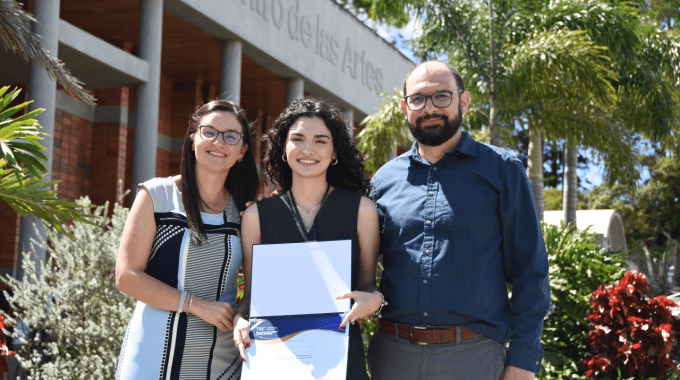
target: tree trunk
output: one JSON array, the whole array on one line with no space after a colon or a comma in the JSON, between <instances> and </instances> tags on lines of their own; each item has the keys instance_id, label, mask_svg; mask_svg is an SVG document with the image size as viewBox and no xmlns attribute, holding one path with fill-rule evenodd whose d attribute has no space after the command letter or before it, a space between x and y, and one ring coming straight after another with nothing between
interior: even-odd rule
<instances>
[{"instance_id":1,"label":"tree trunk","mask_svg":"<svg viewBox=\"0 0 680 380\"><path fill-rule=\"evenodd\" d=\"M490 34L490 56L491 70L490 87L489 110L489 126L490 144L494 146L500 146L501 142L501 137L498 122L498 114L496 104L497 74L497 69L498 55L494 30L494 23L493 0L488 0Z\"/></svg>"},{"instance_id":2,"label":"tree trunk","mask_svg":"<svg viewBox=\"0 0 680 380\"><path fill-rule=\"evenodd\" d=\"M543 220L544 216L544 190L543 165L542 132L535 129L529 128L528 168L527 168L529 180L530 182L540 220Z\"/></svg>"},{"instance_id":3,"label":"tree trunk","mask_svg":"<svg viewBox=\"0 0 680 380\"><path fill-rule=\"evenodd\" d=\"M679 238L673 240L675 244L675 250L674 271L672 285L676 287L680 287L680 237L677 237Z\"/></svg>"},{"instance_id":4,"label":"tree trunk","mask_svg":"<svg viewBox=\"0 0 680 380\"><path fill-rule=\"evenodd\" d=\"M666 263L667 261L668 251L670 248L670 243L668 246L669 249L664 250L662 257L657 267L658 269L658 282L663 289L667 289L669 284L668 285L667 272L667 267Z\"/></svg>"},{"instance_id":5,"label":"tree trunk","mask_svg":"<svg viewBox=\"0 0 680 380\"><path fill-rule=\"evenodd\" d=\"M577 187L577 147L575 143L565 140L564 151L565 159L564 168L563 191L563 203L564 221L565 225L576 226L576 214L578 198Z\"/></svg>"},{"instance_id":6,"label":"tree trunk","mask_svg":"<svg viewBox=\"0 0 680 380\"><path fill-rule=\"evenodd\" d=\"M658 286L655 274L655 270L654 261L649 250L647 246L643 242L642 249L645 255L646 262L648 270L647 276L648 278L648 284L652 287L656 287Z\"/></svg>"}]
</instances>

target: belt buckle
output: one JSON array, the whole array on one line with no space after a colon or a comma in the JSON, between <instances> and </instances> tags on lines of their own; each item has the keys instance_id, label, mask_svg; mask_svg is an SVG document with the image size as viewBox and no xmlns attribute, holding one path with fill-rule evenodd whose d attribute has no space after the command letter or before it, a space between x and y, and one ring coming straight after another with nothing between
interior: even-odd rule
<instances>
[{"instance_id":1,"label":"belt buckle","mask_svg":"<svg viewBox=\"0 0 680 380\"><path fill-rule=\"evenodd\" d=\"M408 326L409 328L409 341L411 344L420 345L428 345L428 343L424 342L414 342L413 339L412 329L421 330L427 330L430 328L427 326Z\"/></svg>"}]
</instances>

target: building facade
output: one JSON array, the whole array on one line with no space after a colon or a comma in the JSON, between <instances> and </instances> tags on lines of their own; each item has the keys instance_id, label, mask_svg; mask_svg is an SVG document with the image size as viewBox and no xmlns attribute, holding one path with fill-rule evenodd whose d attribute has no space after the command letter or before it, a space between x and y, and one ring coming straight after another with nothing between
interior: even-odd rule
<instances>
[{"instance_id":1,"label":"building facade","mask_svg":"<svg viewBox=\"0 0 680 380\"><path fill-rule=\"evenodd\" d=\"M0 84L23 87L24 100L33 100L32 108L46 109L38 118L48 136L44 141L53 179L60 180L59 197L72 200L88 195L94 204L119 201L124 192L149 178L179 173L182 142L190 115L200 104L219 97L241 104L258 127L255 142L292 99L301 96L311 96L330 101L342 110L351 126L376 110L381 99L377 93L390 93L393 87L401 88L404 75L415 65L373 31L332 0L25 0L24 9L34 14L39 23L32 26L52 55L57 56L97 99L96 106L91 107L59 90L56 83L37 65L23 61L18 54L0 48ZM19 251L28 249L30 238L37 236L30 220L23 220L3 202L0 206L0 272L18 275ZM121 201L128 208L132 199L129 195ZM261 156L261 149L256 145L256 155Z\"/></svg>"}]
</instances>

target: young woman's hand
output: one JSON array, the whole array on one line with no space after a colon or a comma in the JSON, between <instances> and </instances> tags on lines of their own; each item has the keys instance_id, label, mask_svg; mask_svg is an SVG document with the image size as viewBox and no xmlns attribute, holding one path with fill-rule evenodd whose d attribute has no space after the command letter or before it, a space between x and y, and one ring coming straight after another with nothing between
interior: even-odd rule
<instances>
[{"instance_id":1,"label":"young woman's hand","mask_svg":"<svg viewBox=\"0 0 680 380\"><path fill-rule=\"evenodd\" d=\"M383 301L383 297L382 293L378 292L353 291L337 297L337 299L346 299L350 298L354 300L354 305L341 324L340 329L344 328L347 323L351 321L352 322L370 315L378 310Z\"/></svg>"},{"instance_id":2,"label":"young woman's hand","mask_svg":"<svg viewBox=\"0 0 680 380\"><path fill-rule=\"evenodd\" d=\"M247 363L246 348L249 348L251 343L249 333L250 333L249 326L249 321L241 317L241 315L237 314L234 319L235 321L235 325L233 337L234 337L234 345L238 348L242 358Z\"/></svg>"},{"instance_id":3,"label":"young woman's hand","mask_svg":"<svg viewBox=\"0 0 680 380\"><path fill-rule=\"evenodd\" d=\"M207 322L215 326L222 331L228 331L234 329L234 318L236 311L229 303L216 301L207 301L197 297L195 297L189 311Z\"/></svg>"}]
</instances>

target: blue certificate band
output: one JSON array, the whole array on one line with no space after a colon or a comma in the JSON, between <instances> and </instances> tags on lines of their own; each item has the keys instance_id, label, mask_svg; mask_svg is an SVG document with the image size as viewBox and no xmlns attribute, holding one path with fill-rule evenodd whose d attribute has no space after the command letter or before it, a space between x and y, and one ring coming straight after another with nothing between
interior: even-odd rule
<instances>
[{"instance_id":1,"label":"blue certificate band","mask_svg":"<svg viewBox=\"0 0 680 380\"><path fill-rule=\"evenodd\" d=\"M297 316L293 317L278 317L262 319L250 319L250 334L251 340L255 340L264 343L268 342L273 343L283 342L305 331L314 330L322 330L334 333L340 335L344 335L344 330L338 330L343 318L338 314L330 315Z\"/></svg>"}]
</instances>

